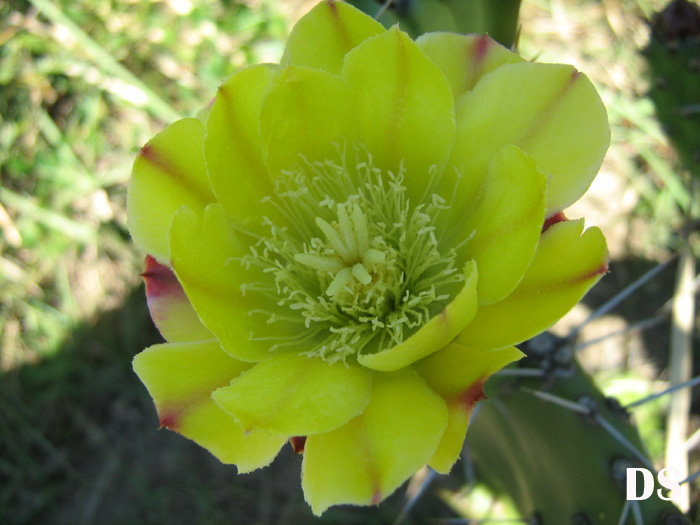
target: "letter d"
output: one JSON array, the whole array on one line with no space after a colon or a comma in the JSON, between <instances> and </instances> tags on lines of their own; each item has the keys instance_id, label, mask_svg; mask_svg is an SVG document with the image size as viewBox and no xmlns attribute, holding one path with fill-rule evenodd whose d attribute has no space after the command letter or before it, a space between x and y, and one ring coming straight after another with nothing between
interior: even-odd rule
<instances>
[{"instance_id":1,"label":"letter d","mask_svg":"<svg viewBox=\"0 0 700 525\"><path fill-rule=\"evenodd\" d=\"M642 468L626 468L626 475L627 482L626 489L626 500L646 500L652 495L654 488L654 476L648 469ZM644 484L642 496L637 497L637 489L636 482L637 478L636 473L640 471L643 475Z\"/></svg>"}]
</instances>

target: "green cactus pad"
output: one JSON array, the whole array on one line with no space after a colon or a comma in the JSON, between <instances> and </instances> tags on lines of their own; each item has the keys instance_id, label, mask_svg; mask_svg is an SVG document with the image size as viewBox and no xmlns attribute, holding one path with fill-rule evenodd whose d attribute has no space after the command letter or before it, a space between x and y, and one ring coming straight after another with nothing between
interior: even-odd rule
<instances>
[{"instance_id":1,"label":"green cactus pad","mask_svg":"<svg viewBox=\"0 0 700 525\"><path fill-rule=\"evenodd\" d=\"M497 491L509 494L523 516L538 525L592 524L609 525L681 525L689 523L671 502L660 499L656 492L646 500L634 501L626 512L626 468L653 468L629 415L614 399L605 397L573 358L569 343L544 333L521 347L528 356L504 374L494 376L486 385L487 403L483 403L473 417L467 439L478 477ZM537 377L518 372L538 372Z\"/></svg>"}]
</instances>

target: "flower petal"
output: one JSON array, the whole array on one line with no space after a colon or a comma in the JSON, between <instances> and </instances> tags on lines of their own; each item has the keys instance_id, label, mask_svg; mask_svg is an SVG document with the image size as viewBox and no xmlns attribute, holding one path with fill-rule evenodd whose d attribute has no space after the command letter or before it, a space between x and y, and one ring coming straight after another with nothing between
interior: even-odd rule
<instances>
[{"instance_id":1,"label":"flower petal","mask_svg":"<svg viewBox=\"0 0 700 525\"><path fill-rule=\"evenodd\" d=\"M586 190L597 173L609 143L609 130L605 109L592 83L583 75L570 66L555 64L540 64L522 63L505 65L483 77L471 91L464 94L457 102L457 140L449 166L457 169L466 181L477 181L484 177L491 158L506 144L515 144L531 155L545 174L551 176L547 200L547 216L552 215L577 200Z\"/></svg>"},{"instance_id":2,"label":"flower petal","mask_svg":"<svg viewBox=\"0 0 700 525\"><path fill-rule=\"evenodd\" d=\"M460 291L441 313L431 319L414 334L403 342L388 349L372 354L358 355L358 362L362 365L372 369L383 371L394 371L409 365L443 348L459 334L471 321L476 313L477 305L477 283L478 279L477 266L473 260L465 265L465 279L463 287Z\"/></svg>"},{"instance_id":3,"label":"flower petal","mask_svg":"<svg viewBox=\"0 0 700 525\"><path fill-rule=\"evenodd\" d=\"M249 253L247 245L238 237L229 224L223 208L217 204L211 204L199 216L185 206L174 215L170 232L170 243L172 254L173 268L196 312L206 327L218 338L226 352L239 359L246 361L259 361L273 357L269 350L272 345L271 339L298 336L299 324L280 320L271 323L267 320L276 306L275 302L261 294L242 290L243 286L269 279L266 274L254 267L247 268L239 262L240 258Z\"/></svg>"},{"instance_id":4,"label":"flower petal","mask_svg":"<svg viewBox=\"0 0 700 525\"><path fill-rule=\"evenodd\" d=\"M472 350L453 342L442 351L438 352L415 364L415 368L435 392L442 396L448 409L448 426L429 465L440 473L448 473L459 456L462 449L470 417L475 405L479 400L484 399L483 386L488 377L515 360L520 359L523 355L519 350L513 347L487 352Z\"/></svg>"},{"instance_id":5,"label":"flower petal","mask_svg":"<svg viewBox=\"0 0 700 525\"><path fill-rule=\"evenodd\" d=\"M508 364L521 358L524 354L514 347L485 352L470 349L456 343L452 343L442 350L416 363L414 367L433 390L444 398L449 415L447 428L429 465L440 473L448 473L459 456L462 449L470 417L476 403L485 397L483 393L483 384L490 376Z\"/></svg>"},{"instance_id":6,"label":"flower petal","mask_svg":"<svg viewBox=\"0 0 700 525\"><path fill-rule=\"evenodd\" d=\"M465 35L454 33L434 32L421 35L416 42L425 55L433 61L443 73L451 86L455 99L475 86L482 76L505 64L523 62L523 58L504 47L487 35Z\"/></svg>"},{"instance_id":7,"label":"flower petal","mask_svg":"<svg viewBox=\"0 0 700 525\"><path fill-rule=\"evenodd\" d=\"M264 157L273 179L283 170L290 169L305 159L312 161L321 161L325 159L339 159L338 146L346 137L354 135L355 121L352 93L346 84L338 77L324 71L297 66L288 66L275 76L263 101L260 114L260 131L262 139Z\"/></svg>"},{"instance_id":8,"label":"flower petal","mask_svg":"<svg viewBox=\"0 0 700 525\"><path fill-rule=\"evenodd\" d=\"M493 303L501 300L512 292L522 278L529 265L540 238L545 210L547 178L539 172L536 164L531 157L515 146L511 145L504 147L492 160L489 165L487 178L476 202L471 205L472 211L461 220L453 214L453 222L459 225L455 245L468 238L459 251L463 254L462 260L475 259L479 272L477 294L480 305ZM465 215L462 209L457 209L452 213Z\"/></svg>"},{"instance_id":9,"label":"flower petal","mask_svg":"<svg viewBox=\"0 0 700 525\"><path fill-rule=\"evenodd\" d=\"M424 55L415 43L395 26L381 35L367 40L347 54L341 75L357 95L355 109L359 125L358 139L373 156L374 166L397 173L402 163L405 170L405 182L412 202L419 202L430 180L431 167L443 168L454 143L455 133L454 100L447 80L431 60Z\"/></svg>"},{"instance_id":10,"label":"flower petal","mask_svg":"<svg viewBox=\"0 0 700 525\"><path fill-rule=\"evenodd\" d=\"M273 75L273 71L269 66L261 65L245 69L229 77L220 87L214 103L209 112L204 140L204 149L209 176L214 193L230 217L243 224L261 218L260 204L264 197L272 193L273 185L263 160L261 141L259 131L259 116L263 95Z\"/></svg>"},{"instance_id":11,"label":"flower petal","mask_svg":"<svg viewBox=\"0 0 700 525\"><path fill-rule=\"evenodd\" d=\"M459 457L463 449L470 418L474 407L477 402L482 399L483 392L481 383L477 383L471 393L474 393L475 397L466 402L456 399L446 399L445 402L448 413L448 424L439 444L434 454L429 463L430 467L442 474L448 474Z\"/></svg>"},{"instance_id":12,"label":"flower petal","mask_svg":"<svg viewBox=\"0 0 700 525\"><path fill-rule=\"evenodd\" d=\"M171 269L159 263L152 256L147 256L143 276L145 283L146 293L149 310L154 323L164 338L170 342L178 342L201 341L214 339L212 333L202 324L187 297L181 285Z\"/></svg>"},{"instance_id":13,"label":"flower petal","mask_svg":"<svg viewBox=\"0 0 700 525\"><path fill-rule=\"evenodd\" d=\"M248 472L269 464L286 441L286 437L257 432L248 434L231 416L217 406L211 399L212 391L226 384L252 365L232 358L222 351L217 341L163 344L152 346L134 357L134 370L147 387L153 399L161 421L161 426L178 432L206 448L222 462L236 464L240 472Z\"/></svg>"},{"instance_id":14,"label":"flower petal","mask_svg":"<svg viewBox=\"0 0 700 525\"><path fill-rule=\"evenodd\" d=\"M395 373L375 375L370 403L362 414L343 426L330 432L311 436L306 440L302 470L302 485L306 499L310 504L315 515L319 515L330 506L336 504L377 504L389 495L417 470L428 462L433 455L447 424L447 411L441 398L432 391L421 377L410 368Z\"/></svg>"},{"instance_id":15,"label":"flower petal","mask_svg":"<svg viewBox=\"0 0 700 525\"><path fill-rule=\"evenodd\" d=\"M426 381L433 390L444 398L459 398L465 401L470 397L469 392L479 381L483 382L490 376L512 362L521 358L525 355L516 348L511 346L502 349L485 351L472 349L458 343L452 343L440 351L414 364L414 368Z\"/></svg>"},{"instance_id":16,"label":"flower petal","mask_svg":"<svg viewBox=\"0 0 700 525\"><path fill-rule=\"evenodd\" d=\"M583 220L558 222L547 229L542 235L537 251L527 272L514 292L501 302L479 308L474 320L457 338L457 342L470 348L477 349L501 348L522 342L545 330L571 309L607 270L607 253L605 240L600 230L594 227L583 232Z\"/></svg>"},{"instance_id":17,"label":"flower petal","mask_svg":"<svg viewBox=\"0 0 700 525\"><path fill-rule=\"evenodd\" d=\"M272 433L290 436L306 436L332 430L346 423L364 410L369 402L372 380L372 374L355 365L346 365L341 362L330 364L318 358L312 358L289 353L275 356L271 360L260 363L227 386L216 391L212 396L219 406L228 412L248 430L261 429Z\"/></svg>"},{"instance_id":18,"label":"flower petal","mask_svg":"<svg viewBox=\"0 0 700 525\"><path fill-rule=\"evenodd\" d=\"M196 210L201 210L208 204L214 201L207 177L202 147L203 128L200 122L193 118L186 118L173 123L147 143L141 150L134 163L127 197L128 225L132 236L137 245L162 262L169 261L168 230L172 217L181 206L187 205Z\"/></svg>"},{"instance_id":19,"label":"flower petal","mask_svg":"<svg viewBox=\"0 0 700 525\"><path fill-rule=\"evenodd\" d=\"M348 4L328 0L318 4L297 22L289 36L281 62L282 65L290 64L310 67L327 71L334 74L339 74L346 54L366 39L385 31L380 23Z\"/></svg>"}]
</instances>

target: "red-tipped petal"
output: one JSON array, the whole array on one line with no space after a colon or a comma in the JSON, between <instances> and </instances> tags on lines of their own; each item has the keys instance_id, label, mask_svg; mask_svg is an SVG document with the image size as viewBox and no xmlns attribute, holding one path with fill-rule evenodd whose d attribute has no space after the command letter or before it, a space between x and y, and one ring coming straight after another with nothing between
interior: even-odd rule
<instances>
[{"instance_id":1,"label":"red-tipped petal","mask_svg":"<svg viewBox=\"0 0 700 525\"><path fill-rule=\"evenodd\" d=\"M214 337L201 322L184 292L172 269L160 263L152 256L146 256L145 268L142 274L145 284L148 305L153 321L165 339L171 342L182 342L208 340Z\"/></svg>"}]
</instances>

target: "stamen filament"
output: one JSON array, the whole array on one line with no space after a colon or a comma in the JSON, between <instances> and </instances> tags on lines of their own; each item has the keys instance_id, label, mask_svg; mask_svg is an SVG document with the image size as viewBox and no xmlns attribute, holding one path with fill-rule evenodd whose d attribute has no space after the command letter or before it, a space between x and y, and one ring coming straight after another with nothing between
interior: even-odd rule
<instances>
[{"instance_id":1,"label":"stamen filament","mask_svg":"<svg viewBox=\"0 0 700 525\"><path fill-rule=\"evenodd\" d=\"M355 147L355 166L345 165L348 156L344 148L339 148L340 163L329 160L314 162L303 159L297 167L276 180L276 195L267 199L291 222L289 227L281 228L268 221L269 236L256 236L250 254L240 258L241 265L256 270L258 281L245 284L240 288L248 294L256 293L273 300L280 311L255 310L256 314L264 313L268 324L284 321L298 322L306 327L303 335L277 338L258 337L254 340L274 342L271 351L286 347L297 350L301 355L316 356L329 362L344 361L360 353L377 352L403 342L432 317L440 312L457 292L465 277L455 269L463 265L456 250L443 248L435 218L450 208L455 199L454 193L447 202L436 190L443 189L442 172L433 166L429 173L430 181L420 202L413 203L408 200L403 167L396 173L380 170L373 165L371 156L363 147Z\"/></svg>"}]
</instances>

